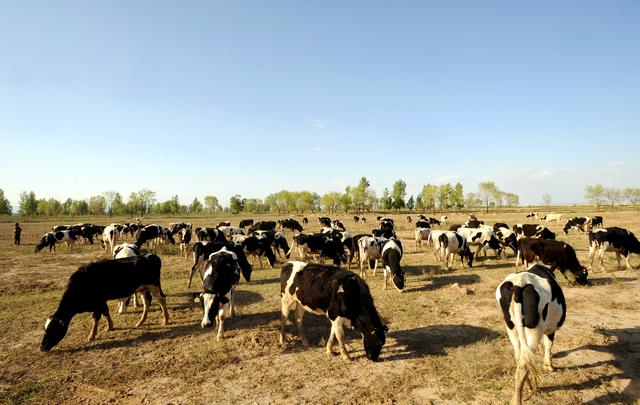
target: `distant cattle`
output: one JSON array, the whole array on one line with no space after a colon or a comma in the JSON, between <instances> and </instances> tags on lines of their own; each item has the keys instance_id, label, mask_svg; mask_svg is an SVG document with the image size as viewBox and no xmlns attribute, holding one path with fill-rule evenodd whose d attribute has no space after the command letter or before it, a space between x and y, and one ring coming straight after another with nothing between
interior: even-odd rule
<instances>
[{"instance_id":1,"label":"distant cattle","mask_svg":"<svg viewBox=\"0 0 640 405\"><path fill-rule=\"evenodd\" d=\"M554 221L556 221L557 224L560 224L563 214L553 213L551 214L547 214L539 218L543 220L544 220L548 223Z\"/></svg>"},{"instance_id":2,"label":"distant cattle","mask_svg":"<svg viewBox=\"0 0 640 405\"><path fill-rule=\"evenodd\" d=\"M260 221L256 223L250 228L250 232L251 232L259 230L270 230L275 231L277 225L276 221Z\"/></svg>"},{"instance_id":3,"label":"distant cattle","mask_svg":"<svg viewBox=\"0 0 640 405\"><path fill-rule=\"evenodd\" d=\"M318 221L321 226L331 227L331 220L329 217L325 217L321 216L322 217L318 217Z\"/></svg>"},{"instance_id":4,"label":"distant cattle","mask_svg":"<svg viewBox=\"0 0 640 405\"><path fill-rule=\"evenodd\" d=\"M471 219L464 223L464 227L471 228L477 228L484 224L484 221L478 220L471 220Z\"/></svg>"},{"instance_id":5,"label":"distant cattle","mask_svg":"<svg viewBox=\"0 0 640 405\"><path fill-rule=\"evenodd\" d=\"M278 221L278 223L280 226L282 230L289 230L292 232L298 231L299 232L303 232L303 227L297 220L289 218L291 219L286 219Z\"/></svg>"},{"instance_id":6,"label":"distant cattle","mask_svg":"<svg viewBox=\"0 0 640 405\"><path fill-rule=\"evenodd\" d=\"M346 229L343 223L340 221L336 219L334 219L333 221L332 219L331 227L334 229L345 232Z\"/></svg>"},{"instance_id":7,"label":"distant cattle","mask_svg":"<svg viewBox=\"0 0 640 405\"><path fill-rule=\"evenodd\" d=\"M357 216L353 216L353 220L355 224L359 224L358 223L360 219L361 218Z\"/></svg>"},{"instance_id":8,"label":"distant cattle","mask_svg":"<svg viewBox=\"0 0 640 405\"><path fill-rule=\"evenodd\" d=\"M431 225L441 225L441 221L437 219L432 217L428 217L427 219Z\"/></svg>"},{"instance_id":9,"label":"distant cattle","mask_svg":"<svg viewBox=\"0 0 640 405\"><path fill-rule=\"evenodd\" d=\"M542 339L544 350L544 368L553 371L551 352L555 333L564 323L566 316L566 304L563 293L552 272L543 266L537 265L523 272L508 275L502 283L496 288L496 298L501 307L508 335L514 350L516 363L515 390L511 404L522 404L522 394L525 383L528 382L534 393L537 388L538 371L534 364L536 351Z\"/></svg>"},{"instance_id":10,"label":"distant cattle","mask_svg":"<svg viewBox=\"0 0 640 405\"><path fill-rule=\"evenodd\" d=\"M191 224L189 223L179 222L181 223L169 223L168 228L169 232L173 235L177 234L179 232L183 229L187 228L191 228Z\"/></svg>"},{"instance_id":11,"label":"distant cattle","mask_svg":"<svg viewBox=\"0 0 640 405\"><path fill-rule=\"evenodd\" d=\"M254 224L254 220L252 219L244 219L239 222L239 227L242 228L250 227Z\"/></svg>"},{"instance_id":12,"label":"distant cattle","mask_svg":"<svg viewBox=\"0 0 640 405\"><path fill-rule=\"evenodd\" d=\"M191 228L184 228L179 232L180 240L180 247L181 257L185 257L185 259L188 255L188 250L192 237L192 232Z\"/></svg>"},{"instance_id":13,"label":"distant cattle","mask_svg":"<svg viewBox=\"0 0 640 405\"><path fill-rule=\"evenodd\" d=\"M431 224L430 223L428 220L420 219L418 220L417 220L415 224L416 228L431 228Z\"/></svg>"},{"instance_id":14,"label":"distant cattle","mask_svg":"<svg viewBox=\"0 0 640 405\"><path fill-rule=\"evenodd\" d=\"M262 256L266 257L271 267L275 267L276 261L276 257L271 247L271 244L269 240L265 238L258 238L255 236L250 236L241 238L241 244L247 256L253 256L257 257L259 262L260 268L262 268Z\"/></svg>"},{"instance_id":15,"label":"distant cattle","mask_svg":"<svg viewBox=\"0 0 640 405\"><path fill-rule=\"evenodd\" d=\"M625 257L626 267L629 271L633 269L629 262L629 253L640 254L640 243L633 233L623 228L615 227L609 227L589 232L589 251L590 267L593 268L593 261L596 255L596 251L599 259L602 271L605 271L604 262L604 256L607 251L616 253L617 265L619 269L621 255Z\"/></svg>"},{"instance_id":16,"label":"distant cattle","mask_svg":"<svg viewBox=\"0 0 640 405\"><path fill-rule=\"evenodd\" d=\"M216 228L199 228L198 226L195 230L196 241L200 242L201 241L208 241L213 242L211 241L226 242L227 239L222 231Z\"/></svg>"},{"instance_id":17,"label":"distant cattle","mask_svg":"<svg viewBox=\"0 0 640 405\"><path fill-rule=\"evenodd\" d=\"M157 244L160 239L169 241L172 245L175 244L175 240L169 231L168 228L164 228L156 224L151 224L146 226L141 230L139 235L135 243L139 248L145 243Z\"/></svg>"},{"instance_id":18,"label":"distant cattle","mask_svg":"<svg viewBox=\"0 0 640 405\"><path fill-rule=\"evenodd\" d=\"M549 265L552 271L559 269L565 278L571 283L574 282L566 275L569 271L577 283L583 285L588 285L588 273L586 268L580 264L575 251L572 246L564 242L553 240L529 238L525 237L518 240L518 256L522 256L523 262L525 268L537 258L543 263Z\"/></svg>"},{"instance_id":19,"label":"distant cattle","mask_svg":"<svg viewBox=\"0 0 640 405\"><path fill-rule=\"evenodd\" d=\"M410 225L412 221L412 219L410 215L409 215L405 218L407 218L407 221Z\"/></svg>"},{"instance_id":20,"label":"distant cattle","mask_svg":"<svg viewBox=\"0 0 640 405\"><path fill-rule=\"evenodd\" d=\"M531 212L526 215L527 220L528 219L539 219L539 213L535 212Z\"/></svg>"},{"instance_id":21,"label":"distant cattle","mask_svg":"<svg viewBox=\"0 0 640 405\"><path fill-rule=\"evenodd\" d=\"M360 222L362 225L366 224L367 220L365 217L361 217L360 220Z\"/></svg>"},{"instance_id":22,"label":"distant cattle","mask_svg":"<svg viewBox=\"0 0 640 405\"><path fill-rule=\"evenodd\" d=\"M337 339L342 360L349 360L350 358L345 346L344 326L352 326L362 335L366 357L373 361L378 361L381 350L385 342L387 327L382 322L376 309L367 284L352 272L334 267L300 262L290 262L282 268L280 277L281 311L280 345L284 345L286 341L285 328L290 310L295 308L296 322L299 336L305 346L309 346L303 327L303 318L305 311L320 315L325 315L331 322L331 330L326 345L327 353L332 354L333 339Z\"/></svg>"},{"instance_id":23,"label":"distant cattle","mask_svg":"<svg viewBox=\"0 0 640 405\"><path fill-rule=\"evenodd\" d=\"M215 226L218 228L225 226L231 226L231 222L229 221L221 221Z\"/></svg>"},{"instance_id":24,"label":"distant cattle","mask_svg":"<svg viewBox=\"0 0 640 405\"><path fill-rule=\"evenodd\" d=\"M601 216L595 216L591 217L591 228L603 228L603 217Z\"/></svg>"},{"instance_id":25,"label":"distant cattle","mask_svg":"<svg viewBox=\"0 0 640 405\"><path fill-rule=\"evenodd\" d=\"M440 223L446 226L448 223L448 216L444 215L440 217Z\"/></svg>"},{"instance_id":26,"label":"distant cattle","mask_svg":"<svg viewBox=\"0 0 640 405\"><path fill-rule=\"evenodd\" d=\"M34 253L40 252L43 248L48 247L50 252L53 250L55 252L57 243L65 243L69 250L79 236L79 232L72 229L68 230L48 232L43 236L38 244L35 246Z\"/></svg>"},{"instance_id":27,"label":"distant cattle","mask_svg":"<svg viewBox=\"0 0 640 405\"><path fill-rule=\"evenodd\" d=\"M591 217L582 216L570 218L564 226L563 231L566 236L570 230L576 228L582 232L586 232L590 226L591 222Z\"/></svg>"},{"instance_id":28,"label":"distant cattle","mask_svg":"<svg viewBox=\"0 0 640 405\"><path fill-rule=\"evenodd\" d=\"M229 226L221 226L217 228L221 231L222 231L226 238L230 239L235 235L243 235L244 233L243 228L239 227Z\"/></svg>"},{"instance_id":29,"label":"distant cattle","mask_svg":"<svg viewBox=\"0 0 640 405\"><path fill-rule=\"evenodd\" d=\"M306 227L307 225L308 227L309 221L307 217L303 217L302 221L302 225Z\"/></svg>"}]
</instances>

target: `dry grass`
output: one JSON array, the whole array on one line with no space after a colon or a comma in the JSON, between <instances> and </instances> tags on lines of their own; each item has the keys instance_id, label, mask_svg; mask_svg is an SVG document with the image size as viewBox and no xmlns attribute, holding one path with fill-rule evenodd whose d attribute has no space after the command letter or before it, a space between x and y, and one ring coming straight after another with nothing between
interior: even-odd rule
<instances>
[{"instance_id":1,"label":"dry grass","mask_svg":"<svg viewBox=\"0 0 640 405\"><path fill-rule=\"evenodd\" d=\"M72 321L67 337L49 353L38 352L44 321L55 309L68 277L79 265L105 256L97 246L77 246L70 254L62 247L57 254L33 254L33 245L54 222L31 222L22 224L25 230L22 247L11 246L11 223L0 225L0 403L120 402L176 403L180 402L297 403L506 403L511 398L514 363L495 296L495 287L513 269L513 258L480 260L472 269L444 271L428 251L413 252L413 225L408 225L403 215L394 216L407 252L402 260L408 274L406 292L382 291L382 276L368 278L377 307L391 328L380 364L366 361L359 336L350 332L348 338L355 360L348 363L326 356L322 347L330 331L326 319L308 314L305 318L308 336L313 346L306 350L296 337L285 347L278 346L279 269L255 269L252 283L241 283L238 289L239 314L228 322L224 341L216 343L212 329L200 329L200 307L192 302L186 284L190 260L180 258L175 248L158 249L163 261L163 288L168 295L171 325L161 328L158 307L154 305L146 325L138 330L133 327L141 311L137 308L124 315L115 314L116 302L110 304L116 330L109 332L99 331L96 341L85 343L91 315L82 313ZM554 349L557 372L542 374L541 390L530 402L536 404L613 403L629 403L640 399L640 307L638 271L624 271L590 274L595 283L594 287L570 287L562 280L569 311L566 325L557 335ZM640 221L630 212L602 212L606 225L620 225L640 234ZM561 224L550 227L575 247L581 260L587 260L586 236L575 232L566 237L561 234ZM480 216L488 222L526 223L523 212ZM368 226L353 225L349 217L342 218L351 233L369 231L375 216L370 213ZM191 218L195 225L212 225L222 219L230 219L235 225L240 217ZM312 230L318 230L314 215L309 215ZM469 289L471 294L463 294L453 283ZM608 257L605 264L612 270L616 261ZM463 222L463 215L452 215L453 222ZM154 218L158 223L169 223L169 218ZM295 327L289 323L287 331L295 336Z\"/></svg>"}]
</instances>

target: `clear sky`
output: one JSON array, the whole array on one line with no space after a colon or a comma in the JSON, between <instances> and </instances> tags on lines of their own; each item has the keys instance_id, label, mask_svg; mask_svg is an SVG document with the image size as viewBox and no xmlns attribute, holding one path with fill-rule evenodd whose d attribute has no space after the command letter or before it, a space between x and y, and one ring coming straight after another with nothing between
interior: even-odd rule
<instances>
[{"instance_id":1,"label":"clear sky","mask_svg":"<svg viewBox=\"0 0 640 405\"><path fill-rule=\"evenodd\" d=\"M501 189L519 194L523 204L540 203L543 192L551 193L554 203L582 202L585 184L640 188L640 1L414 1L226 1L4 1L0 2L0 185L15 207L21 191L35 190L37 197L83 198L113 189L125 196L144 187L156 191L159 201L177 193L183 204L212 193L226 205L231 194L262 198L278 190L340 191L365 175L379 194L400 177L408 183L408 194L418 193L424 183L460 182L471 192L481 180L493 180Z\"/></svg>"}]
</instances>

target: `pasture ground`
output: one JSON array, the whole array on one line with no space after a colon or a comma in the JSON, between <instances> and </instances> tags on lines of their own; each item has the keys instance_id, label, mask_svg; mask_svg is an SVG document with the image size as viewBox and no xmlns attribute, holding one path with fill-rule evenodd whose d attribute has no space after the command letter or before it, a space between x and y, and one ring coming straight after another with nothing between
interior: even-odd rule
<instances>
[{"instance_id":1,"label":"pasture ground","mask_svg":"<svg viewBox=\"0 0 640 405\"><path fill-rule=\"evenodd\" d=\"M382 290L382 274L367 279L379 311L390 327L379 364L366 360L360 337L354 332L346 332L353 362L328 357L322 346L330 333L327 318L306 314L305 323L312 348L303 347L291 322L286 329L292 338L284 348L278 345L279 309L279 269L260 269L256 263L251 283L241 282L237 290L238 315L227 321L224 341L216 342L213 330L200 328L201 309L190 297L200 286L185 288L191 259L180 258L176 246L161 246L156 250L163 260L162 283L168 298L171 324L162 328L158 305L153 305L145 326L133 328L142 310L138 308L119 316L116 302L109 303L116 331L103 332L106 322L102 319L96 341L85 342L91 322L90 313L73 318L66 338L48 354L39 351L44 322L56 308L69 276L80 265L106 256L97 245L76 245L71 253L61 246L56 254L33 254L33 247L43 233L63 221L23 222L23 246L12 246L12 222L0 223L0 403L417 403L508 403L512 395L515 364L495 295L495 288L514 268L512 255L498 260L492 257L477 261L471 269L462 270L458 261L450 272L434 260L431 249L414 252L413 225L406 224L406 215L393 215L405 248L406 291ZM570 287L558 273L568 304L567 322L557 334L553 352L557 372L541 372L540 391L528 402L532 404L637 403L640 395L640 274L637 269L615 271L615 257L609 253L605 262L609 272L590 272L593 287ZM640 235L640 220L636 211L602 212L606 226L622 226ZM184 219L202 227L228 218L235 226L244 216L230 215L207 218L144 218L144 223L166 223ZM576 248L583 264L587 264L587 236L575 231L564 237L558 224L549 227ZM487 222L526 223L525 212L478 215ZM375 224L375 214L367 214L367 226L354 225L350 216L339 216L352 234L370 231ZM307 215L311 222L308 231L318 231L317 215ZM64 222L94 222L108 225L108 221L85 218ZM452 223L464 223L464 215L450 215ZM256 219L277 219L273 216L248 215ZM640 260L634 255L632 262L637 268Z\"/></svg>"}]
</instances>

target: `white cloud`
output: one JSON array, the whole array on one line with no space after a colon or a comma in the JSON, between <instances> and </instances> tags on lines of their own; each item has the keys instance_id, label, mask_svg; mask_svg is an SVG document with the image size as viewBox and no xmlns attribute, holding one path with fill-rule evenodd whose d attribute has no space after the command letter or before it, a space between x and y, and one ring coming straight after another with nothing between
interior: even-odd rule
<instances>
[{"instance_id":1,"label":"white cloud","mask_svg":"<svg viewBox=\"0 0 640 405\"><path fill-rule=\"evenodd\" d=\"M623 166L627 163L623 162L613 162L605 164L601 167L606 168L618 168Z\"/></svg>"},{"instance_id":2,"label":"white cloud","mask_svg":"<svg viewBox=\"0 0 640 405\"><path fill-rule=\"evenodd\" d=\"M323 129L325 126L326 122L320 119L316 118L312 120L312 124L314 128L321 129Z\"/></svg>"},{"instance_id":3,"label":"white cloud","mask_svg":"<svg viewBox=\"0 0 640 405\"><path fill-rule=\"evenodd\" d=\"M317 146L313 148L313 151L316 152L323 152L327 150L326 147L318 146Z\"/></svg>"}]
</instances>

